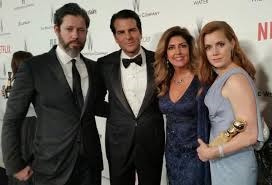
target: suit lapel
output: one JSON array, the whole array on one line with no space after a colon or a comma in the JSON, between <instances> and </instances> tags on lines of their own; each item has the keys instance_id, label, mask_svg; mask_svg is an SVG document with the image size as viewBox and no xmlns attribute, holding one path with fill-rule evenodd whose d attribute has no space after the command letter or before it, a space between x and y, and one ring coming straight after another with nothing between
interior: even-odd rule
<instances>
[{"instance_id":1,"label":"suit lapel","mask_svg":"<svg viewBox=\"0 0 272 185\"><path fill-rule=\"evenodd\" d=\"M113 63L112 66L111 72L112 76L111 81L112 79L112 83L111 83L113 87L112 88L114 92L114 93L121 103L127 112L128 112L134 116L133 112L125 96L122 85L121 78L120 60L121 50L116 53L117 54L113 57L113 61L110 61Z\"/></svg>"},{"instance_id":2,"label":"suit lapel","mask_svg":"<svg viewBox=\"0 0 272 185\"><path fill-rule=\"evenodd\" d=\"M53 73L56 77L58 81L58 83L60 83L63 88L63 90L68 92L71 99L71 101L74 105L76 111L80 113L80 110L78 109L74 99L73 93L68 83L66 78L62 67L58 58L57 57L55 49L56 49L56 46L55 46L49 51L49 55L48 64L49 68ZM84 101L84 107L86 106L85 103L87 101ZM91 83L89 77L89 84ZM83 108L82 110L84 110ZM89 74L89 71L88 72ZM82 116L82 113L81 114Z\"/></svg>"},{"instance_id":3,"label":"suit lapel","mask_svg":"<svg viewBox=\"0 0 272 185\"><path fill-rule=\"evenodd\" d=\"M154 56L151 52L144 49L146 57L147 76L147 86L145 94L142 105L141 106L138 115L138 117L142 114L146 107L150 104L150 100L152 97L154 93L154 79L153 75L154 73L153 66Z\"/></svg>"},{"instance_id":4,"label":"suit lapel","mask_svg":"<svg viewBox=\"0 0 272 185\"><path fill-rule=\"evenodd\" d=\"M54 73L58 80L64 88L64 90L69 91L69 95L71 96L71 100L75 103L73 93L68 83L61 65L56 55L54 47L49 53L51 56L53 60L51 61L54 61L50 63L49 67L53 73ZM93 81L92 83L93 72L91 67L87 62L85 58L81 55L81 57L84 62L88 73L89 85L84 103L83 107L81 111L81 118L83 116L87 106L87 102L88 102L90 97L90 93L93 93L93 91L91 91L93 88ZM91 97L93 97L92 95ZM76 108L76 105L75 106Z\"/></svg>"},{"instance_id":5,"label":"suit lapel","mask_svg":"<svg viewBox=\"0 0 272 185\"><path fill-rule=\"evenodd\" d=\"M73 97L72 91L68 83L63 70L59 60L58 60L55 49L57 48L55 47L49 51L49 57L51 57L47 60L49 61L48 64L49 68L53 73L56 77L59 82L64 88L65 91L69 91L69 94Z\"/></svg>"}]
</instances>

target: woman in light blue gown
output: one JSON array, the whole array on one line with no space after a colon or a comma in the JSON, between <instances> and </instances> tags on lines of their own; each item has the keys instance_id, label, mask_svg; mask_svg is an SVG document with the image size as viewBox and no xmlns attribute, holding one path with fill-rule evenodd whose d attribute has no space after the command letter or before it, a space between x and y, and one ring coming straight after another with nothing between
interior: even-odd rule
<instances>
[{"instance_id":1,"label":"woman in light blue gown","mask_svg":"<svg viewBox=\"0 0 272 185\"><path fill-rule=\"evenodd\" d=\"M254 81L255 70L253 65L246 56L239 45L238 40L233 30L226 22L220 21L214 21L205 25L201 30L198 42L201 60L200 69L200 81L205 84L210 84L211 86L207 93L204 101L209 110L209 117L211 122L210 143L221 133L225 131L229 128L233 121L239 118L244 120L247 124L244 131L236 135L228 142L218 146L212 147L205 143L200 139L198 140L200 145L197 150L199 157L203 161L210 161L211 177L212 185L256 185L257 177L257 165L253 145L258 141L262 142L263 140L262 131L260 118L260 114L257 102L257 96Z\"/></svg>"}]
</instances>

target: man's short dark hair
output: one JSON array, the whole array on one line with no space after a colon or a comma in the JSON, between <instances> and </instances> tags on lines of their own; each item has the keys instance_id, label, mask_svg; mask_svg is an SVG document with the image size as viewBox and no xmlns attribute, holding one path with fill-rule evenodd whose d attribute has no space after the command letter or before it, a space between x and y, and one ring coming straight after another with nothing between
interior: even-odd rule
<instances>
[{"instance_id":1,"label":"man's short dark hair","mask_svg":"<svg viewBox=\"0 0 272 185\"><path fill-rule=\"evenodd\" d=\"M90 20L86 11L82 8L76 3L68 3L64 5L61 8L57 9L54 15L54 23L56 26L60 26L62 23L63 22L63 18L67 15L80 16L85 20L86 27L88 28L89 26Z\"/></svg>"},{"instance_id":2,"label":"man's short dark hair","mask_svg":"<svg viewBox=\"0 0 272 185\"><path fill-rule=\"evenodd\" d=\"M110 28L113 34L115 35L116 31L115 26L114 28L114 23L116 19L127 19L131 18L135 20L136 22L137 27L139 30L141 34L142 32L141 22L139 17L137 13L131 10L125 9L123 10L122 10L118 12L111 17Z\"/></svg>"}]
</instances>

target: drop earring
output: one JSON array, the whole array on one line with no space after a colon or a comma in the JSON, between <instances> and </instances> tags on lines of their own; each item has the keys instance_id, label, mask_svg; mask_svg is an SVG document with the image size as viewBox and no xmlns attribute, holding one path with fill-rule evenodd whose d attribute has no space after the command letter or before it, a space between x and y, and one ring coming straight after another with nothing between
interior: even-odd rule
<instances>
[{"instance_id":1,"label":"drop earring","mask_svg":"<svg viewBox=\"0 0 272 185\"><path fill-rule=\"evenodd\" d=\"M169 70L169 61L170 60L166 59L166 65Z\"/></svg>"}]
</instances>

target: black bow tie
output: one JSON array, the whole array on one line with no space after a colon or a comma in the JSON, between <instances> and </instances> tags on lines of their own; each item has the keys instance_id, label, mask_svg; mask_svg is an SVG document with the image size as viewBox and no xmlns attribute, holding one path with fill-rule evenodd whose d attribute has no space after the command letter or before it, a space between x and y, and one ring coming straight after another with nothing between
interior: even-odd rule
<instances>
[{"instance_id":1,"label":"black bow tie","mask_svg":"<svg viewBox=\"0 0 272 185\"><path fill-rule=\"evenodd\" d=\"M130 59L122 59L123 64L126 69L130 64L131 63L135 63L140 66L141 66L142 62L142 58L140 53L139 55L134 58Z\"/></svg>"}]
</instances>

